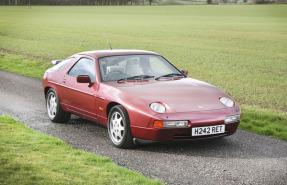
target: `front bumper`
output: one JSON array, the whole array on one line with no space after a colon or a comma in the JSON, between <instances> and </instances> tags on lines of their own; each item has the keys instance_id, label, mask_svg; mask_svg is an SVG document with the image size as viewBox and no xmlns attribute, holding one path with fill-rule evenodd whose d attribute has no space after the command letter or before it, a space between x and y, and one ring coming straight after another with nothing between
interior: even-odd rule
<instances>
[{"instance_id":1,"label":"front bumper","mask_svg":"<svg viewBox=\"0 0 287 185\"><path fill-rule=\"evenodd\" d=\"M185 140L195 140L211 138L218 137L226 136L234 134L238 128L239 122L229 123L231 124L226 124L224 122L225 117L231 115L242 114L238 106L238 109L234 108L230 109L225 109L209 111L195 112L180 113L164 114L158 114L151 118L148 127L142 127L130 126L134 137L136 138L155 141L162 141ZM225 124L225 129L224 133L202 136L191 136L191 127L200 127L217 125L221 125L221 124ZM153 127L153 123L157 120L168 121L175 120L173 121L180 120L189 120L189 126L182 128L161 128Z\"/></svg>"}]
</instances>

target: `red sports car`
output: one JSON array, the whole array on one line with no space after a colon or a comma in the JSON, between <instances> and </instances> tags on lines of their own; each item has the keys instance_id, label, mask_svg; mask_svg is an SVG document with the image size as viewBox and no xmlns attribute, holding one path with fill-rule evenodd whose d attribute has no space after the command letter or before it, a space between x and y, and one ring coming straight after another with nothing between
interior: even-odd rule
<instances>
[{"instance_id":1,"label":"red sports car","mask_svg":"<svg viewBox=\"0 0 287 185\"><path fill-rule=\"evenodd\" d=\"M179 70L162 56L153 52L138 50L101 50L78 53L63 60L51 61L56 65L45 72L43 79L43 85L48 116L52 122L67 122L72 114L74 114L107 126L110 139L115 146L121 148L132 147L137 140L166 141L177 140L193 140L226 136L235 133L241 118L241 110L235 101L227 94L215 87L207 83L187 77L187 70Z\"/></svg>"}]
</instances>

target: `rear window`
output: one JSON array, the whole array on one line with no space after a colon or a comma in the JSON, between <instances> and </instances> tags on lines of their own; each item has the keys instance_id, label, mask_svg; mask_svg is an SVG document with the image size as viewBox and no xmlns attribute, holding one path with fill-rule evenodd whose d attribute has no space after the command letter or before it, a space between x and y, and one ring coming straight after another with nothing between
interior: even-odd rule
<instances>
[{"instance_id":1,"label":"rear window","mask_svg":"<svg viewBox=\"0 0 287 185\"><path fill-rule=\"evenodd\" d=\"M74 57L70 57L72 58L68 58L63 60L59 63L51 68L49 69L52 71L58 71L62 69L64 67L74 59Z\"/></svg>"}]
</instances>

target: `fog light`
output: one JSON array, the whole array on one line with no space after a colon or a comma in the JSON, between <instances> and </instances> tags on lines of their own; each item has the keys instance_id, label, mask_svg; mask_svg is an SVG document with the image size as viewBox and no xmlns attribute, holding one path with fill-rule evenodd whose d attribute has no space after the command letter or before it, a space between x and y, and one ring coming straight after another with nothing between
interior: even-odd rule
<instances>
[{"instance_id":1,"label":"fog light","mask_svg":"<svg viewBox=\"0 0 287 185\"><path fill-rule=\"evenodd\" d=\"M225 118L225 124L234 123L235 122L239 122L240 120L240 115L232 115L234 116L229 116Z\"/></svg>"},{"instance_id":2,"label":"fog light","mask_svg":"<svg viewBox=\"0 0 287 185\"><path fill-rule=\"evenodd\" d=\"M155 121L154 123L154 127L162 127L160 128L165 127L170 127L168 128L173 127L188 127L188 121Z\"/></svg>"}]
</instances>

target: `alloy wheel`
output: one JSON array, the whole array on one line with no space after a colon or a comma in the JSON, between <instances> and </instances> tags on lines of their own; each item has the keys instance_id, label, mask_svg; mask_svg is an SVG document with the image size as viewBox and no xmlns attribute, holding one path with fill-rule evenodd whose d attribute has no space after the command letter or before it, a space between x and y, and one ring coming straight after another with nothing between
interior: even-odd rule
<instances>
[{"instance_id":1,"label":"alloy wheel","mask_svg":"<svg viewBox=\"0 0 287 185\"><path fill-rule=\"evenodd\" d=\"M116 143L120 143L122 140L124 136L124 127L123 118L119 112L114 112L111 117L110 124L110 129L111 139Z\"/></svg>"}]
</instances>

